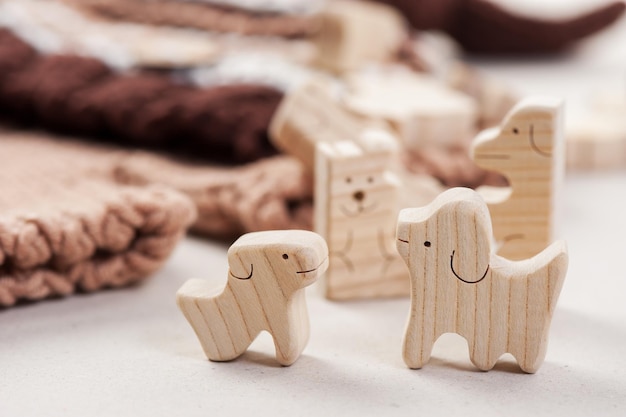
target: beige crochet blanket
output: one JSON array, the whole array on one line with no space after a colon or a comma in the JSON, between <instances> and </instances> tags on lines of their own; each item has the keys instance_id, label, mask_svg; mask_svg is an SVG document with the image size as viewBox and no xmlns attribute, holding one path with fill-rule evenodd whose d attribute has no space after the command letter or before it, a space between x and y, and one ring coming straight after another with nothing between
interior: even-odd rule
<instances>
[{"instance_id":1,"label":"beige crochet blanket","mask_svg":"<svg viewBox=\"0 0 626 417\"><path fill-rule=\"evenodd\" d=\"M114 180L114 168L122 153L31 133L0 131L0 275L0 307L10 306L21 300L35 300L54 296L67 295L77 291L92 291L107 287L123 286L144 279L162 265L195 216L194 206L187 197L170 189L157 186L144 187L121 185Z\"/></svg>"}]
</instances>

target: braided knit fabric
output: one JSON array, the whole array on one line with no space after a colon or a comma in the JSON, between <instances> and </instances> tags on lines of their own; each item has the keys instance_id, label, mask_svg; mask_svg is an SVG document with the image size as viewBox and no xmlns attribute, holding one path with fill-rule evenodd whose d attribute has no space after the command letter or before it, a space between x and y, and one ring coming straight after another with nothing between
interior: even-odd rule
<instances>
[{"instance_id":1,"label":"braided knit fabric","mask_svg":"<svg viewBox=\"0 0 626 417\"><path fill-rule=\"evenodd\" d=\"M115 160L121 156L115 152L91 148L79 143L57 140L38 134L1 131L0 136L0 262L0 306L10 306L20 300L36 300L52 296L67 295L77 290L92 291L107 287L117 287L141 280L157 269L166 259L195 216L194 207L186 197L174 191L161 187L135 187L116 184L113 180Z\"/></svg>"},{"instance_id":2,"label":"braided knit fabric","mask_svg":"<svg viewBox=\"0 0 626 417\"><path fill-rule=\"evenodd\" d=\"M103 17L155 25L162 25L191 28L209 31L235 33L246 35L278 36L292 38L296 38L310 36L318 30L319 21L315 15L303 15L257 12L205 3L171 0L63 0L68 3Z\"/></svg>"},{"instance_id":3,"label":"braided knit fabric","mask_svg":"<svg viewBox=\"0 0 626 417\"><path fill-rule=\"evenodd\" d=\"M278 229L312 229L312 180L302 165L295 158L284 156L269 158L243 166L230 168L202 165L195 165L182 161L177 161L147 153L134 153L117 166L116 179L121 182L138 185L157 184L171 186L188 195L195 202L198 212L198 219L192 228L194 232L222 239L231 239L247 232Z\"/></svg>"},{"instance_id":4,"label":"braided knit fabric","mask_svg":"<svg viewBox=\"0 0 626 417\"><path fill-rule=\"evenodd\" d=\"M276 153L267 137L267 126L283 95L278 90L260 85L229 85L203 89L178 84L165 76L143 73L128 75L117 74L97 60L69 55L40 56L28 45L7 31L0 30L0 115L11 120L45 127L53 130L115 141L122 144L164 149L197 155L222 162L240 162L251 161Z\"/></svg>"}]
</instances>

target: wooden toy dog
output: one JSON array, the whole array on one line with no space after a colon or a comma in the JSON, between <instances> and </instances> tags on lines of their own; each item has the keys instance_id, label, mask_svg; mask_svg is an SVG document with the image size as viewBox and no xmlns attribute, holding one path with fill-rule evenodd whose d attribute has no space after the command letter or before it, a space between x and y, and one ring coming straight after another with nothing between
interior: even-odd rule
<instances>
[{"instance_id":1,"label":"wooden toy dog","mask_svg":"<svg viewBox=\"0 0 626 417\"><path fill-rule=\"evenodd\" d=\"M213 361L228 361L236 358L244 352L261 331L268 331L274 338L277 361L285 367L295 362L308 342L309 334L309 323L304 288L314 282L328 267L328 248L323 238L310 231L290 230L249 233L239 238L228 250L229 269L228 280L225 288L213 288L204 280L193 279L186 282L177 293L177 304L195 331L208 358Z\"/></svg>"},{"instance_id":2,"label":"wooden toy dog","mask_svg":"<svg viewBox=\"0 0 626 417\"><path fill-rule=\"evenodd\" d=\"M404 341L403 356L409 368L420 368L429 360L433 344L442 333L452 332L460 334L468 341L471 361L481 370L491 370L502 353L511 353L518 361L522 370L529 373L537 372L545 357L550 323L567 270L568 258L565 243L558 240L533 258L521 261L510 261L491 253L492 230L487 206L477 192L464 188L453 188L443 193L429 205L423 208L405 209L400 212L397 229L397 249L407 264L411 275L411 308Z\"/></svg>"},{"instance_id":3,"label":"wooden toy dog","mask_svg":"<svg viewBox=\"0 0 626 417\"><path fill-rule=\"evenodd\" d=\"M510 111L500 127L483 131L473 143L473 157L476 164L483 168L499 172L506 176L510 184L510 194L493 198L486 198L491 214L496 241L499 245L498 254L509 259L524 259L537 254L554 240L557 193L563 176L565 159L562 126L562 104L559 100L539 97L533 97L522 101Z\"/></svg>"}]
</instances>

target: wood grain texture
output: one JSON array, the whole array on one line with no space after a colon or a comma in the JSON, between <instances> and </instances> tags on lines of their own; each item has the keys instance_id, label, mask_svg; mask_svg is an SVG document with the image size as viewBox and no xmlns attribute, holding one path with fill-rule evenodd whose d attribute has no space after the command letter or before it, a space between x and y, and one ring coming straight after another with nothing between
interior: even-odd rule
<instances>
[{"instance_id":1,"label":"wood grain texture","mask_svg":"<svg viewBox=\"0 0 626 417\"><path fill-rule=\"evenodd\" d=\"M480 370L490 370L503 353L512 353L523 371L533 373L537 371L545 358L550 323L567 270L568 258L564 241L555 242L539 254L527 260L510 261L492 253L490 244L492 231L488 208L479 194L467 188L453 188L443 193L427 207L402 210L399 216L397 230L397 248L409 268L411 279L411 307L403 345L403 356L408 367L418 369L429 361L433 345L442 334L450 332L459 334L467 340L471 360Z\"/></svg>"},{"instance_id":2,"label":"wood grain texture","mask_svg":"<svg viewBox=\"0 0 626 417\"><path fill-rule=\"evenodd\" d=\"M251 232L239 238L228 250L229 272L226 287L215 288L203 280L193 279L186 282L177 293L177 304L193 328L208 358L213 361L229 361L242 355L261 331L267 331L273 336L277 361L284 366L291 365L297 360L307 343L309 336L309 323L304 288L314 282L328 267L328 248L323 238L313 232L300 230Z\"/></svg>"},{"instance_id":3,"label":"wood grain texture","mask_svg":"<svg viewBox=\"0 0 626 417\"><path fill-rule=\"evenodd\" d=\"M406 23L402 16L393 8L385 5L364 1L336 0L327 3L326 7L320 13L320 29L315 40L318 50L317 65L327 70L337 73L341 73L359 68L368 63L375 62L387 62L395 59L402 43L408 36L408 32Z\"/></svg>"},{"instance_id":4,"label":"wood grain texture","mask_svg":"<svg viewBox=\"0 0 626 417\"><path fill-rule=\"evenodd\" d=\"M478 166L500 173L507 177L510 185L509 194L496 199L486 197L492 219L494 235L499 246L498 254L512 260L525 259L538 253L545 248L554 240L556 207L558 200L557 196L564 172L564 162L565 154L562 127L562 104L559 100L543 97L531 97L520 102L511 110L499 128L494 128L483 131L475 140L472 146L472 157ZM478 192L485 192L479 188Z\"/></svg>"},{"instance_id":5,"label":"wood grain texture","mask_svg":"<svg viewBox=\"0 0 626 417\"><path fill-rule=\"evenodd\" d=\"M408 274L394 247L394 227L398 210L399 184L397 178L390 170L395 144L392 138L381 133L370 132L364 134L359 141L339 141L331 143L319 143L317 149L315 179L315 205L314 220L315 230L327 240L330 252L330 266L323 280L325 296L330 299L347 299L397 296L408 294Z\"/></svg>"}]
</instances>

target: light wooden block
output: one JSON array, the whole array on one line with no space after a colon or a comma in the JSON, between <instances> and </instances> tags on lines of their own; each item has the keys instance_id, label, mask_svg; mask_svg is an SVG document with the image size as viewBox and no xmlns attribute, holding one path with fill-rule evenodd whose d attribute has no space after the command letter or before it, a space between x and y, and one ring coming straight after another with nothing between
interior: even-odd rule
<instances>
[{"instance_id":1,"label":"light wooden block","mask_svg":"<svg viewBox=\"0 0 626 417\"><path fill-rule=\"evenodd\" d=\"M331 300L396 296L408 294L408 274L394 247L394 230L398 207L398 196L399 184L390 167L395 149L394 139L381 132L365 132L358 141L340 141L317 144L315 176L315 205L314 218L315 230L327 240L330 253L330 265L323 279L325 296Z\"/></svg>"},{"instance_id":2,"label":"light wooden block","mask_svg":"<svg viewBox=\"0 0 626 417\"><path fill-rule=\"evenodd\" d=\"M402 43L408 36L407 25L401 14L393 8L385 5L366 1L342 0L335 0L327 3L325 9L320 12L321 27L315 41L318 48L318 55L317 64L325 69L338 73L356 69L368 63L375 62L386 62L394 59Z\"/></svg>"},{"instance_id":3,"label":"light wooden block","mask_svg":"<svg viewBox=\"0 0 626 417\"><path fill-rule=\"evenodd\" d=\"M566 125L567 151L567 168L574 170L601 170L618 169L626 167L626 121L624 117L626 113L626 100L622 94L600 94L593 97L590 101L588 111L581 117L574 119Z\"/></svg>"},{"instance_id":4,"label":"light wooden block","mask_svg":"<svg viewBox=\"0 0 626 417\"><path fill-rule=\"evenodd\" d=\"M589 114L584 118L574 121L568 125L566 130L567 146L567 170L604 170L617 169L626 167L626 124L624 120L619 120L611 116L599 114Z\"/></svg>"},{"instance_id":5,"label":"light wooden block","mask_svg":"<svg viewBox=\"0 0 626 417\"><path fill-rule=\"evenodd\" d=\"M482 132L475 140L472 146L473 159L478 166L503 174L509 181L510 193L498 199L487 199L493 223L494 236L499 245L498 254L509 259L525 259L535 255L544 249L554 240L558 199L557 195L562 182L565 154L562 127L562 101L550 98L535 97L523 100L510 111L499 128L493 128Z\"/></svg>"},{"instance_id":6,"label":"light wooden block","mask_svg":"<svg viewBox=\"0 0 626 417\"><path fill-rule=\"evenodd\" d=\"M466 146L475 134L478 111L475 100L465 94L450 88L434 77L387 66L374 71L354 73L346 77L348 92L344 101L347 108L362 117L386 120L407 149L419 150L431 146L447 147L454 146Z\"/></svg>"},{"instance_id":7,"label":"light wooden block","mask_svg":"<svg viewBox=\"0 0 626 417\"><path fill-rule=\"evenodd\" d=\"M309 336L309 323L304 288L314 282L319 275L323 274L328 265L328 248L323 238L313 232L299 230L252 232L242 236L228 250L229 272L225 287L213 288L207 281L196 279L188 280L177 292L177 304L193 328L208 358L213 361L229 361L242 355L261 331L267 331L273 336L277 361L286 367L296 361L307 344Z\"/></svg>"},{"instance_id":8,"label":"light wooden block","mask_svg":"<svg viewBox=\"0 0 626 417\"><path fill-rule=\"evenodd\" d=\"M269 129L269 133L272 143L280 150L297 158L306 166L312 170L315 164L315 148L318 142L331 142L339 140L354 140L367 126L367 122L346 110L338 98L332 95L332 85L320 79L314 79L291 92L284 98L272 119Z\"/></svg>"},{"instance_id":9,"label":"light wooden block","mask_svg":"<svg viewBox=\"0 0 626 417\"><path fill-rule=\"evenodd\" d=\"M532 258L520 261L510 261L491 252L492 227L487 206L477 192L464 188L456 188L444 192L427 207L401 210L397 227L397 249L409 268L411 288L411 307L403 345L403 356L408 367L418 369L429 361L433 345L442 334L450 332L459 334L467 340L471 361L481 370L492 369L502 354L511 352L524 372L535 373L545 359L550 322L566 275L568 263L567 249L563 241L556 242Z\"/></svg>"},{"instance_id":10,"label":"light wooden block","mask_svg":"<svg viewBox=\"0 0 626 417\"><path fill-rule=\"evenodd\" d=\"M452 88L468 95L474 99L477 104L478 111L477 118L477 125L482 128L491 127L498 124L515 105L519 100L519 94L507 85L489 77L484 76L474 69L464 64L458 63L450 68L446 77L447 84Z\"/></svg>"}]
</instances>

